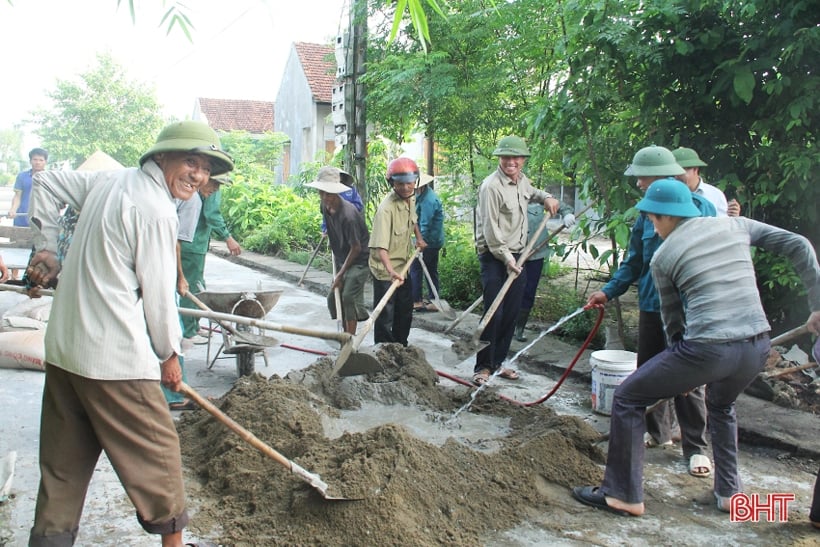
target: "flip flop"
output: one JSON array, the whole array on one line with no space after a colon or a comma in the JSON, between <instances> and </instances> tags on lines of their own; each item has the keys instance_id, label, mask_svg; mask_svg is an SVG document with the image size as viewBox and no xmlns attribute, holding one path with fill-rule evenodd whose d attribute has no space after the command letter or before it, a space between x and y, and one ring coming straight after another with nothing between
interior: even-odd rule
<instances>
[{"instance_id":1,"label":"flip flop","mask_svg":"<svg viewBox=\"0 0 820 547\"><path fill-rule=\"evenodd\" d=\"M517 380L521 378L517 371L507 368L502 368L500 372L499 371L499 376L505 379L512 380Z\"/></svg>"},{"instance_id":2,"label":"flip flop","mask_svg":"<svg viewBox=\"0 0 820 547\"><path fill-rule=\"evenodd\" d=\"M711 462L707 456L700 454L695 454L690 457L689 464L689 474L696 477L706 478L711 475L712 466Z\"/></svg>"},{"instance_id":3,"label":"flip flop","mask_svg":"<svg viewBox=\"0 0 820 547\"><path fill-rule=\"evenodd\" d=\"M583 487L574 487L572 491L573 497L580 502L585 505L604 510L620 516L638 516L626 511L615 508L608 505L606 501L605 495L601 492L599 487L587 486Z\"/></svg>"},{"instance_id":4,"label":"flip flop","mask_svg":"<svg viewBox=\"0 0 820 547\"><path fill-rule=\"evenodd\" d=\"M479 387L488 383L491 372L489 369L482 369L473 375L472 382L475 386L479 386Z\"/></svg>"}]
</instances>

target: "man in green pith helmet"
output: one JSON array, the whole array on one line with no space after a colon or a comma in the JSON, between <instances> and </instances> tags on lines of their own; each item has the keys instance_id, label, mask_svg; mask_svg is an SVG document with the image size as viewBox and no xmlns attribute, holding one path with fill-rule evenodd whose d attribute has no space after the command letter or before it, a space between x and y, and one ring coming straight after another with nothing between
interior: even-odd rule
<instances>
[{"instance_id":1,"label":"man in green pith helmet","mask_svg":"<svg viewBox=\"0 0 820 547\"><path fill-rule=\"evenodd\" d=\"M187 523L179 441L171 414L159 385L178 391L181 387L180 352L181 333L176 302L176 242L179 222L173 198L190 199L209 177L233 170L233 160L222 150L217 134L203 122L185 121L170 124L161 131L155 144L140 158L140 168L96 172L44 171L34 176L30 214L36 249L26 273L34 285L49 287L60 273L60 289L55 293L45 339L45 380L40 431L40 485L29 546L73 545L77 537L86 492L101 452L105 451L136 510L138 520L146 532L162 536L163 546L183 546L182 531ZM80 212L71 248L61 267L56 255L60 210L67 205Z\"/></svg>"},{"instance_id":2,"label":"man in green pith helmet","mask_svg":"<svg viewBox=\"0 0 820 547\"><path fill-rule=\"evenodd\" d=\"M606 468L601 486L574 487L572 494L580 503L623 516L638 516L644 514L643 485L644 444L642 438L647 408L656 402L706 385L706 397L715 471L713 490L717 510L730 513L730 498L744 490L738 468L736 399L764 367L770 351L769 325L760 300L750 249L750 244L788 257L807 290L811 313L806 323L811 333L820 334L820 266L811 243L803 236L743 217L719 218L701 217L688 189L677 181L665 179L654 182L636 208L647 217L663 242L652 258L651 273L658 294L668 348L651 358L621 383L614 392ZM726 305L726 279L732 280L732 305Z\"/></svg>"},{"instance_id":3,"label":"man in green pith helmet","mask_svg":"<svg viewBox=\"0 0 820 547\"><path fill-rule=\"evenodd\" d=\"M638 302L639 310L637 360L638 367L666 348L660 312L660 302L651 275L650 264L653 256L661 244L661 238L655 230L647 215L641 214L635 222L631 232L627 256L611 279L601 290L594 292L589 296L587 305L601 305L625 293L634 283L638 283ZM711 473L711 463L707 455L706 426L706 410L704 402L704 391L702 387L693 390L687 395L681 394L675 397L674 407L680 426L683 455L688 461L689 474L699 477L709 477ZM637 177L637 185L644 193L658 181L665 180L673 181L685 188L685 184L676 178L685 172L668 149L658 146L649 146L638 151L624 174ZM672 405L664 402L646 417L646 447L673 445L672 416ZM703 216L716 216L715 208L709 200L690 191L692 201Z\"/></svg>"},{"instance_id":4,"label":"man in green pith helmet","mask_svg":"<svg viewBox=\"0 0 820 547\"><path fill-rule=\"evenodd\" d=\"M493 155L498 157L499 167L483 181L479 189L478 204L476 219L476 244L480 268L485 312L489 309L510 274L516 275L502 302L479 338L489 344L477 353L472 383L479 386L485 384L496 371L504 379L515 380L520 376L515 370L501 366L508 354L521 304L526 278L517 262L527 243L528 230L527 217L527 205L531 202L542 204L553 215L558 212L559 202L551 194L535 188L530 180L522 171L530 152L524 140L517 136L508 136L500 139Z\"/></svg>"}]
</instances>

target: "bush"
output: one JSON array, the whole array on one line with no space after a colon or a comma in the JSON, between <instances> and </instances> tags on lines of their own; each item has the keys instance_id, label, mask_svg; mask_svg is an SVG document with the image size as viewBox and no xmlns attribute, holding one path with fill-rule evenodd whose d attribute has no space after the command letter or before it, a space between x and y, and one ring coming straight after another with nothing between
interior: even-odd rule
<instances>
[{"instance_id":1,"label":"bush","mask_svg":"<svg viewBox=\"0 0 820 547\"><path fill-rule=\"evenodd\" d=\"M446 243L439 260L439 273L441 297L448 301L451 306L464 309L474 302L482 293L480 278L480 272L471 227L463 223L445 222Z\"/></svg>"},{"instance_id":2,"label":"bush","mask_svg":"<svg viewBox=\"0 0 820 547\"><path fill-rule=\"evenodd\" d=\"M586 304L586 300L582 295L553 279L541 279L530 319L553 324L565 316L574 312ZM557 334L575 341L583 342L593 328L598 314L594 311L588 311L570 319L557 330ZM590 345L592 348L599 349L604 347L605 341L604 329L600 328Z\"/></svg>"}]
</instances>

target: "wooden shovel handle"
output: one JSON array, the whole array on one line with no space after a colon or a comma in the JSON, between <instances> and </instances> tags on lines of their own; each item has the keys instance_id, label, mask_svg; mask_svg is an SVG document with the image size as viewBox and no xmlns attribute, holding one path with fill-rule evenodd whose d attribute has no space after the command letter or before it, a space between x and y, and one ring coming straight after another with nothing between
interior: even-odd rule
<instances>
[{"instance_id":1,"label":"wooden shovel handle","mask_svg":"<svg viewBox=\"0 0 820 547\"><path fill-rule=\"evenodd\" d=\"M180 391L184 395L193 400L201 407L238 435L245 441L262 452L264 454L282 465L289 470L292 470L292 462L284 456L262 441L252 433L243 427L228 416L206 398L202 396L192 388L183 382Z\"/></svg>"},{"instance_id":2,"label":"wooden shovel handle","mask_svg":"<svg viewBox=\"0 0 820 547\"><path fill-rule=\"evenodd\" d=\"M377 318L383 310L394 293L401 283L397 278L392 283L377 305L371 313L369 318L362 326L359 331L353 339L352 346L353 351L357 351L364 338L371 328ZM407 282L407 274L413 261L419 256L419 251L417 248L414 253L408 260L400 272L401 277Z\"/></svg>"}]
</instances>

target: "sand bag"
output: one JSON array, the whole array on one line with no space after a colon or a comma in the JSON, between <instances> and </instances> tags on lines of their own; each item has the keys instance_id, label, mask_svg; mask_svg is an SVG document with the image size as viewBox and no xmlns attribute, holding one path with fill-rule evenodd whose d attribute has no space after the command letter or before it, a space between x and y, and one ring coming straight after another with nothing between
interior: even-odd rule
<instances>
[{"instance_id":1,"label":"sand bag","mask_svg":"<svg viewBox=\"0 0 820 547\"><path fill-rule=\"evenodd\" d=\"M46 328L47 323L29 317L15 316L4 316L0 322L0 332L4 332L24 330L42 330Z\"/></svg>"},{"instance_id":2,"label":"sand bag","mask_svg":"<svg viewBox=\"0 0 820 547\"><path fill-rule=\"evenodd\" d=\"M50 314L51 306L53 299L52 297L43 297L35 299L26 299L18 303L9 309L3 314L3 318L14 316L23 317L27 317L42 322L47 322Z\"/></svg>"},{"instance_id":3,"label":"sand bag","mask_svg":"<svg viewBox=\"0 0 820 547\"><path fill-rule=\"evenodd\" d=\"M0 333L0 368L25 369L31 370L44 371L44 341L45 329L38 330L24 330Z\"/></svg>"}]
</instances>

